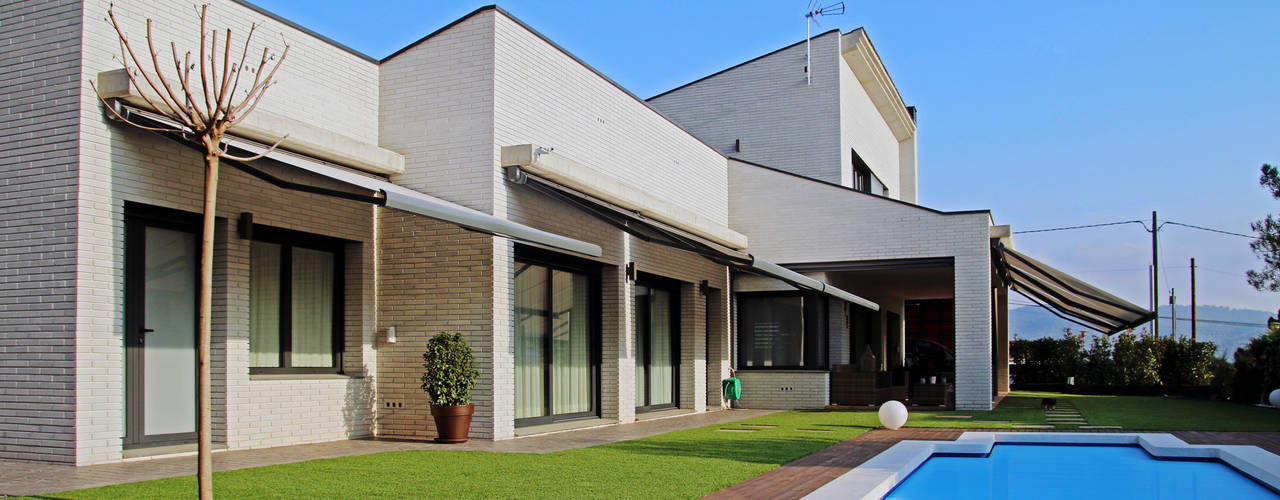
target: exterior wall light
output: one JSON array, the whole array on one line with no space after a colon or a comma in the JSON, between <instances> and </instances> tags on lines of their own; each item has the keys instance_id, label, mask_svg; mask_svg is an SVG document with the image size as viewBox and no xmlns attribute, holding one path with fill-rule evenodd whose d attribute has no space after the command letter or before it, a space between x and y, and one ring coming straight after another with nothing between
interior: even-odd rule
<instances>
[{"instance_id":1,"label":"exterior wall light","mask_svg":"<svg viewBox=\"0 0 1280 500\"><path fill-rule=\"evenodd\" d=\"M396 330L396 326L390 326L387 330L387 334L386 339L387 343L391 343L393 344L397 342Z\"/></svg>"}]
</instances>

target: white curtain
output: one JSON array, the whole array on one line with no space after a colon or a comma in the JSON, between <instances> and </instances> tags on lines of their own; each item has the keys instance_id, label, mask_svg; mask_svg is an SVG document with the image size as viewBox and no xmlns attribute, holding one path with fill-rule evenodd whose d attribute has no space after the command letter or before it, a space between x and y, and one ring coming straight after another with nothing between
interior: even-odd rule
<instances>
[{"instance_id":1,"label":"white curtain","mask_svg":"<svg viewBox=\"0 0 1280 500\"><path fill-rule=\"evenodd\" d=\"M517 271L515 279L516 296L515 319L515 418L545 416L545 397L544 340L546 333L546 303L548 268L517 262Z\"/></svg>"},{"instance_id":2,"label":"white curtain","mask_svg":"<svg viewBox=\"0 0 1280 500\"><path fill-rule=\"evenodd\" d=\"M667 290L651 289L652 296L650 312L650 353L651 357L649 374L650 394L650 405L673 404L674 362L672 354L671 295Z\"/></svg>"},{"instance_id":3,"label":"white curtain","mask_svg":"<svg viewBox=\"0 0 1280 500\"><path fill-rule=\"evenodd\" d=\"M589 325L590 321L589 282L588 276L556 270L552 272L552 378L554 399L551 410L556 414L588 412L591 408Z\"/></svg>"},{"instance_id":4,"label":"white curtain","mask_svg":"<svg viewBox=\"0 0 1280 500\"><path fill-rule=\"evenodd\" d=\"M334 253L304 248L294 247L292 253L292 307L291 358L293 367L333 367L334 267Z\"/></svg>"},{"instance_id":5,"label":"white curtain","mask_svg":"<svg viewBox=\"0 0 1280 500\"><path fill-rule=\"evenodd\" d=\"M250 367L278 367L280 363L280 332L280 278L281 250L278 244L255 241L251 242L250 282L250 326L249 339Z\"/></svg>"}]
</instances>

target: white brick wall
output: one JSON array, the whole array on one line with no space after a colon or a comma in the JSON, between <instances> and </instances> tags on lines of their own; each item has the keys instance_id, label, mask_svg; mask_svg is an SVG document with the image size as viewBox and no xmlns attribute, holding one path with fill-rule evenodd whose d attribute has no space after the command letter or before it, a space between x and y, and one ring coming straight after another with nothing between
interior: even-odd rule
<instances>
[{"instance_id":1,"label":"white brick wall","mask_svg":"<svg viewBox=\"0 0 1280 500\"><path fill-rule=\"evenodd\" d=\"M812 64L815 69L811 84L805 85L805 44L801 42L729 70L650 99L649 103L686 129L729 156L763 164L834 183L849 183L851 169L847 152L841 153L842 143L839 114L841 110L839 88L842 78L836 69L844 65L840 57L840 35L836 29L815 36L812 40ZM734 146L737 139L743 140L743 150L735 153Z\"/></svg>"},{"instance_id":2,"label":"white brick wall","mask_svg":"<svg viewBox=\"0 0 1280 500\"><path fill-rule=\"evenodd\" d=\"M954 257L954 290L956 314L957 408L982 410L991 406L991 271L989 239L990 216L986 211L943 213L731 160L730 165L730 199L731 227L749 236L753 253L774 262L791 263L946 257ZM901 313L900 297L885 306Z\"/></svg>"},{"instance_id":3,"label":"white brick wall","mask_svg":"<svg viewBox=\"0 0 1280 500\"><path fill-rule=\"evenodd\" d=\"M483 15L496 21L494 96L494 133L497 146L529 144L555 148L556 153L613 176L638 190L645 191L721 224L727 223L727 190L724 157L607 80L508 17L494 10Z\"/></svg>"},{"instance_id":4,"label":"white brick wall","mask_svg":"<svg viewBox=\"0 0 1280 500\"><path fill-rule=\"evenodd\" d=\"M123 205L126 200L198 212L202 195L202 161L198 155L167 140L109 123L87 82L99 72L120 67L114 30L105 20L107 1L88 1L84 6L79 79L80 135L77 267L76 382L78 394L76 420L78 465L120 459L123 412ZM252 52L267 44L279 47L281 34L293 46L277 77L279 85L269 90L260 108L325 127L367 143L377 141L378 65L233 2L221 0L210 5L209 27L233 27L233 38L241 42L251 22L260 23ZM241 291L229 285L223 297L226 317L214 319L225 324L223 358L214 362L227 370L214 379L225 388L220 437L239 447L305 442L366 434L370 408L349 407L332 380L310 380L268 384L247 380L247 317ZM242 211L255 212L256 222L367 242L372 242L372 212L368 205L282 191L223 166L218 216L234 218ZM154 18L154 38L161 44L175 39L180 47L198 48L198 18L190 5L145 1L116 5L116 13L135 48L144 45L145 16ZM372 332L372 323L348 324L347 336L357 354ZM313 177L299 177L285 169L281 174L307 183L324 183ZM345 390L368 383L369 379L348 379ZM235 267L236 255L228 255L225 265ZM284 389L293 396L281 397L272 389ZM365 311L354 311L355 317L365 318ZM233 277L235 269L219 271ZM254 430L253 425L262 425L265 433ZM297 405L313 411L298 413Z\"/></svg>"}]
</instances>

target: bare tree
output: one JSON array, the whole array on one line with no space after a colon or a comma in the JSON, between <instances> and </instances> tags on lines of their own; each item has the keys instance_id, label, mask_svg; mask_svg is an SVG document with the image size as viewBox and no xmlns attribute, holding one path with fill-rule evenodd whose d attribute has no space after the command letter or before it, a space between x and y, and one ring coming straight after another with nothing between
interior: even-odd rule
<instances>
[{"instance_id":1,"label":"bare tree","mask_svg":"<svg viewBox=\"0 0 1280 500\"><path fill-rule=\"evenodd\" d=\"M237 161L250 161L263 156L239 157L231 155L222 141L225 133L252 112L275 81L274 77L290 50L286 41L278 57L268 47L264 47L260 59L246 67L248 53L257 25L252 25L244 41L239 62L234 61L231 48L232 30L227 28L220 47L218 29L208 29L206 24L208 7L207 3L199 7L200 27L200 45L196 61L192 62L192 51L187 51L180 57L176 42L169 42L173 74L166 77L162 54L156 48L152 33L152 19L146 19L146 56L140 59L114 15L114 5L107 10L107 18L118 35L120 58L132 88L139 89L140 97L154 110L182 125L182 131L132 124L142 129L175 134L203 149L205 174L197 352L197 386L198 486L200 499L212 499L211 432L211 374L210 363L212 283L214 232L220 159L225 158ZM241 77L246 71L252 74L253 83L244 89L240 88ZM109 111L128 124L102 96L95 85L94 90ZM198 71L198 82L193 77L192 70Z\"/></svg>"}]
</instances>

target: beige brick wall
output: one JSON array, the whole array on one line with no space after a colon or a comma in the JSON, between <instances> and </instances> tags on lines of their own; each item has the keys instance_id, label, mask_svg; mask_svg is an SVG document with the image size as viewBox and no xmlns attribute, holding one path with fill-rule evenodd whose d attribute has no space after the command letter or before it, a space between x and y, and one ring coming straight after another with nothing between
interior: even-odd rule
<instances>
[{"instance_id":1,"label":"beige brick wall","mask_svg":"<svg viewBox=\"0 0 1280 500\"><path fill-rule=\"evenodd\" d=\"M476 364L481 376L473 392L476 413L472 426L472 438L493 438L493 342L492 273L493 237L464 230L450 224L390 209L380 209L379 221L378 292L378 391L380 405L377 423L377 435L388 437L425 438L436 436L429 410L430 399L421 389L422 357L428 338L440 332L461 332L475 353ZM396 326L398 341L394 344L385 343L385 330L391 326ZM382 402L403 402L403 408L385 408Z\"/></svg>"},{"instance_id":2,"label":"beige brick wall","mask_svg":"<svg viewBox=\"0 0 1280 500\"><path fill-rule=\"evenodd\" d=\"M738 371L737 375L742 385L742 398L735 404L735 408L760 409L800 409L825 407L829 400L829 371L801 371L769 370L767 371Z\"/></svg>"}]
</instances>

